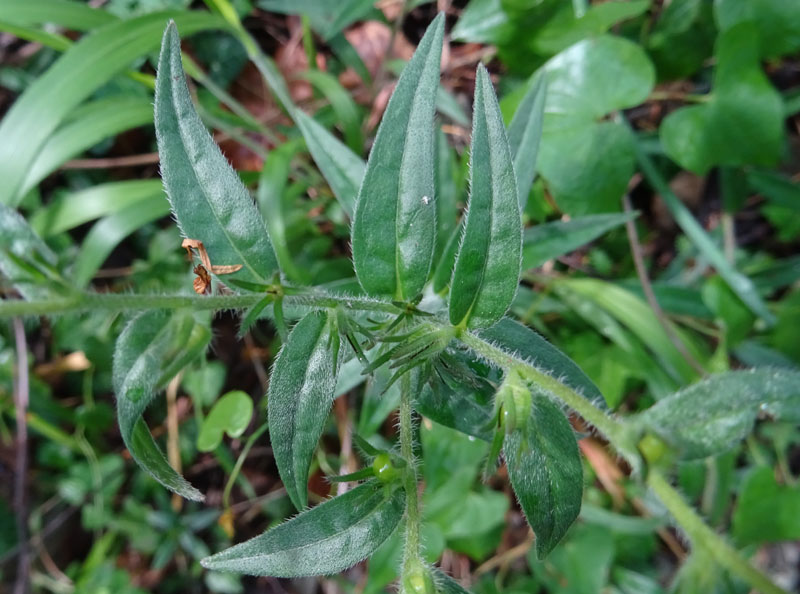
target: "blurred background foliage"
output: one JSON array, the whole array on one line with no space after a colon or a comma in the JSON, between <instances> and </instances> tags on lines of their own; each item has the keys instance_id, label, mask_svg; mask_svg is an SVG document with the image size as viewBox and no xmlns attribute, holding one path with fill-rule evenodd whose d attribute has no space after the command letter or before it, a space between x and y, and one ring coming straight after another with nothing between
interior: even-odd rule
<instances>
[{"instance_id":1,"label":"blurred background foliage","mask_svg":"<svg viewBox=\"0 0 800 594\"><path fill-rule=\"evenodd\" d=\"M599 386L609 408L624 415L638 411L705 374L750 365L800 366L800 4L787 0L466 0L323 0L0 0L0 202L18 208L45 243L40 256L72 286L112 292L170 292L191 290L192 274L162 191L152 123L154 61L165 22L173 17L185 38L184 56L199 112L257 200L289 280L355 291L348 241L352 199L393 82L437 10L447 11L449 36L438 103L441 134L437 153L440 254L466 201L470 101L477 61L488 64L509 123L535 72L545 71L549 87L537 172L525 205L524 281L511 312L573 357ZM120 315L92 313L26 321L31 372L27 472L16 471L15 348L12 325L0 324L0 580L11 587L20 555L30 554L33 592L85 592L382 592L393 582L402 543L396 534L370 560L337 577L289 581L206 572L197 560L280 521L291 512L264 434L266 372L281 342L271 322L262 319L238 342L236 317L221 312L213 321L213 348L203 360L181 373L147 414L155 435L166 442L171 462L208 495L206 505L179 501L140 472L123 450L113 411L111 352L125 320ZM561 546L543 563L530 552L531 538L502 470L486 484L479 475L489 444L422 419L419 451L425 469L424 538L428 557L477 593L747 593L700 552L689 553L658 507L596 437L584 435L586 485L582 515ZM800 429L788 424L761 422L749 440L727 454L680 466L679 485L706 517L788 590L800 585ZM335 490L324 477L356 469L357 455L348 436L354 430L375 443L392 443L398 394L381 375L365 383L356 368L343 370L337 403L314 462L311 490L317 501ZM22 535L11 491L22 480L28 516ZM47 266L32 272L46 279Z\"/></svg>"}]
</instances>

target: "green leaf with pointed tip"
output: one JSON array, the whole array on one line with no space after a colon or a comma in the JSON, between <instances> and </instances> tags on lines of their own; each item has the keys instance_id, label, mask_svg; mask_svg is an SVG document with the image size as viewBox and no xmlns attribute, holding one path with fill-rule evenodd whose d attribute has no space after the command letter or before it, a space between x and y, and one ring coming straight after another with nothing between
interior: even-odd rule
<instances>
[{"instance_id":1,"label":"green leaf with pointed tip","mask_svg":"<svg viewBox=\"0 0 800 594\"><path fill-rule=\"evenodd\" d=\"M371 481L302 513L259 536L203 560L202 565L209 569L264 576L293 577L334 574L343 571L369 556L392 534L405 511L405 493L402 489L386 487L377 481Z\"/></svg>"},{"instance_id":2,"label":"green leaf with pointed tip","mask_svg":"<svg viewBox=\"0 0 800 594\"><path fill-rule=\"evenodd\" d=\"M218 17L202 11L166 11L153 13L123 21L115 21L96 29L76 43L68 50L14 102L0 123L0 171L0 203L16 205L23 197L19 190L42 146L73 109L135 60L158 47L164 22L173 17L187 33L211 29L229 29L228 25Z\"/></svg>"},{"instance_id":3,"label":"green leaf with pointed tip","mask_svg":"<svg viewBox=\"0 0 800 594\"><path fill-rule=\"evenodd\" d=\"M516 430L506 436L503 449L511 483L528 522L533 529L536 537L536 555L541 560L557 545L579 514L582 500L583 476L582 465L576 439L570 423L559 408L546 397L534 395L532 411L527 426Z\"/></svg>"},{"instance_id":4,"label":"green leaf with pointed tip","mask_svg":"<svg viewBox=\"0 0 800 594\"><path fill-rule=\"evenodd\" d=\"M464 324L472 328L488 327L500 320L510 306L518 287L521 262L522 230L516 179L505 128L490 78L484 67L480 65L477 72L470 160L471 168L470 195L463 233L453 273L450 292L449 319L453 325Z\"/></svg>"},{"instance_id":5,"label":"green leaf with pointed tip","mask_svg":"<svg viewBox=\"0 0 800 594\"><path fill-rule=\"evenodd\" d=\"M335 196L347 215L352 218L357 195L364 176L366 165L363 160L348 147L310 116L299 110L294 110L294 119L304 138L309 151Z\"/></svg>"},{"instance_id":6,"label":"green leaf with pointed tip","mask_svg":"<svg viewBox=\"0 0 800 594\"><path fill-rule=\"evenodd\" d=\"M307 503L307 483L310 463L334 399L339 363L339 336L332 320L324 310L307 314L291 331L275 362L270 382L268 396L268 417L271 441L275 459L282 480L293 503L297 509L303 509Z\"/></svg>"},{"instance_id":7,"label":"green leaf with pointed tip","mask_svg":"<svg viewBox=\"0 0 800 594\"><path fill-rule=\"evenodd\" d=\"M508 129L508 140L514 159L514 168L516 175L520 208L524 210L535 175L537 157L542 134L547 84L545 74L540 72L534 76L528 89L515 112Z\"/></svg>"},{"instance_id":8,"label":"green leaf with pointed tip","mask_svg":"<svg viewBox=\"0 0 800 594\"><path fill-rule=\"evenodd\" d=\"M219 446L225 432L231 437L236 438L242 435L251 421L253 410L253 402L249 395L238 389L225 394L217 400L208 415L203 421L197 440L197 447L200 452L211 452Z\"/></svg>"},{"instance_id":9,"label":"green leaf with pointed tip","mask_svg":"<svg viewBox=\"0 0 800 594\"><path fill-rule=\"evenodd\" d=\"M574 361L538 334L529 328L509 318L504 318L492 328L482 330L479 334L483 339L488 340L504 350L520 359L531 363L541 370L557 378L567 385L576 390L599 406L603 406L604 400L601 392L596 386Z\"/></svg>"},{"instance_id":10,"label":"green leaf with pointed tip","mask_svg":"<svg viewBox=\"0 0 800 594\"><path fill-rule=\"evenodd\" d=\"M205 350L212 336L208 327L197 322L191 314L180 312L170 313L155 310L143 313L134 318L123 331L116 344L113 368L113 380L117 401L118 422L123 440L131 455L140 466L164 486L188 499L201 501L204 497L170 466L163 454L156 444L142 417L143 412L153 399L157 390L161 388L185 366Z\"/></svg>"},{"instance_id":11,"label":"green leaf with pointed tip","mask_svg":"<svg viewBox=\"0 0 800 594\"><path fill-rule=\"evenodd\" d=\"M523 238L523 245L522 268L525 270L539 266L548 260L559 257L584 245L610 230L636 217L637 213L609 214L590 215L574 218L567 221L555 221L534 226L526 229Z\"/></svg>"},{"instance_id":12,"label":"green leaf with pointed tip","mask_svg":"<svg viewBox=\"0 0 800 594\"><path fill-rule=\"evenodd\" d=\"M774 419L795 423L800 422L800 372L790 370L762 369L733 371L712 376L661 400L637 418L647 428L673 446L686 459L702 458L723 452L731 448L750 432L757 418L764 415Z\"/></svg>"},{"instance_id":13,"label":"green leaf with pointed tip","mask_svg":"<svg viewBox=\"0 0 800 594\"><path fill-rule=\"evenodd\" d=\"M422 415L440 424L457 430L485 441L491 441L493 434L491 424L493 416L493 408L491 404L481 404L476 400L475 391L470 389L465 385L451 386L434 378L430 383L424 385L415 400L414 408Z\"/></svg>"},{"instance_id":14,"label":"green leaf with pointed tip","mask_svg":"<svg viewBox=\"0 0 800 594\"><path fill-rule=\"evenodd\" d=\"M56 268L57 257L17 211L0 202L0 274L8 279L17 291L27 300L42 299L54 296L54 289L63 291L64 285L60 283L61 278Z\"/></svg>"},{"instance_id":15,"label":"green leaf with pointed tip","mask_svg":"<svg viewBox=\"0 0 800 594\"><path fill-rule=\"evenodd\" d=\"M247 281L268 282L279 267L265 225L250 195L213 140L199 117L192 104L181 63L180 42L176 26L171 22L165 31L156 80L155 117L162 176L173 212L185 237L202 241L213 265L243 265L234 277Z\"/></svg>"},{"instance_id":16,"label":"green leaf with pointed tip","mask_svg":"<svg viewBox=\"0 0 800 594\"><path fill-rule=\"evenodd\" d=\"M707 103L682 108L671 113L663 122L660 129L660 137L666 153L683 167L702 175L716 165L753 165L774 166L782 156L784 139L784 119L782 98L763 71L760 63L756 27L751 23L741 23L722 33L718 39L715 53L717 61L712 92Z\"/></svg>"},{"instance_id":17,"label":"green leaf with pointed tip","mask_svg":"<svg viewBox=\"0 0 800 594\"><path fill-rule=\"evenodd\" d=\"M430 25L412 58L402 72L385 112L369 157L356 204L352 230L352 247L355 270L360 284L368 294L410 301L420 293L428 277L435 246L435 192L434 145L436 129L434 119L444 28L444 15L440 14Z\"/></svg>"},{"instance_id":18,"label":"green leaf with pointed tip","mask_svg":"<svg viewBox=\"0 0 800 594\"><path fill-rule=\"evenodd\" d=\"M470 594L470 591L461 586L458 582L438 568L434 568L432 572L437 594Z\"/></svg>"}]
</instances>

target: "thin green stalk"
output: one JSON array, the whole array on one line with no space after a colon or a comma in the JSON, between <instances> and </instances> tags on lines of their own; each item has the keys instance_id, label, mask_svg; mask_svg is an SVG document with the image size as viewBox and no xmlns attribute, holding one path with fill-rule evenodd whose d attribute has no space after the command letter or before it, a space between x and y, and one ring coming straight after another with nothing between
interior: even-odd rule
<instances>
[{"instance_id":1,"label":"thin green stalk","mask_svg":"<svg viewBox=\"0 0 800 594\"><path fill-rule=\"evenodd\" d=\"M406 493L407 504L406 535L404 562L404 573L417 568L421 564L420 535L421 518L417 484L416 464L413 452L413 424L412 413L411 376L407 373L401 377L401 397L399 413L400 437L401 454L407 463L403 471L403 482Z\"/></svg>"},{"instance_id":2,"label":"thin green stalk","mask_svg":"<svg viewBox=\"0 0 800 594\"><path fill-rule=\"evenodd\" d=\"M659 498L695 547L701 547L724 568L745 581L757 591L763 594L788 594L785 590L777 586L764 574L753 566L721 536L713 531L670 484L664 475L657 469L651 469L648 474L647 484Z\"/></svg>"},{"instance_id":3,"label":"thin green stalk","mask_svg":"<svg viewBox=\"0 0 800 594\"><path fill-rule=\"evenodd\" d=\"M225 486L222 499L224 509L230 509L230 493L237 479L246 458L256 441L268 428L268 424L264 423L249 437L240 454Z\"/></svg>"},{"instance_id":4,"label":"thin green stalk","mask_svg":"<svg viewBox=\"0 0 800 594\"><path fill-rule=\"evenodd\" d=\"M0 300L0 317L23 316L61 315L86 311L141 311L155 309L177 309L186 308L198 311L240 309L251 307L263 298L263 294L257 293L234 295L185 295L77 293L71 296L44 300ZM368 311L396 314L403 312L400 308L388 302L371 299L330 294L317 291L306 291L284 296L285 304L325 308L341 307L349 310Z\"/></svg>"}]
</instances>

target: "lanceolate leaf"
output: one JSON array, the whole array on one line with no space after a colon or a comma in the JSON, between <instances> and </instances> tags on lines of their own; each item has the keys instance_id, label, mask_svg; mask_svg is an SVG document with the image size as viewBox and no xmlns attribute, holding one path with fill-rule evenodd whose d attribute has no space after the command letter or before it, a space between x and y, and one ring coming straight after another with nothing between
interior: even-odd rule
<instances>
[{"instance_id":1,"label":"lanceolate leaf","mask_svg":"<svg viewBox=\"0 0 800 594\"><path fill-rule=\"evenodd\" d=\"M268 418L272 447L280 475L290 497L297 509L303 509L307 503L307 486L309 465L334 398L339 362L339 336L333 321L326 312L312 312L304 317L292 330L275 363L270 382L268 400Z\"/></svg>"},{"instance_id":2,"label":"lanceolate leaf","mask_svg":"<svg viewBox=\"0 0 800 594\"><path fill-rule=\"evenodd\" d=\"M493 435L491 424L493 416L493 407L489 404L480 404L476 399L475 390L463 385L451 386L437 379L433 379L431 383L424 385L415 400L415 409L422 415L445 426L456 429L464 433L490 442Z\"/></svg>"},{"instance_id":3,"label":"lanceolate leaf","mask_svg":"<svg viewBox=\"0 0 800 594\"><path fill-rule=\"evenodd\" d=\"M180 43L176 26L171 22L164 34L156 84L155 112L156 128L163 180L174 214L185 237L202 241L214 265L243 265L236 277L243 280L267 283L278 269L276 258L264 223L248 192L211 137L193 107L181 64Z\"/></svg>"},{"instance_id":4,"label":"lanceolate leaf","mask_svg":"<svg viewBox=\"0 0 800 594\"><path fill-rule=\"evenodd\" d=\"M534 78L528 90L519 105L508 128L508 140L514 160L514 165L521 210L525 207L535 175L537 157L542 134L545 100L547 88L546 79L543 72L539 72Z\"/></svg>"},{"instance_id":5,"label":"lanceolate leaf","mask_svg":"<svg viewBox=\"0 0 800 594\"><path fill-rule=\"evenodd\" d=\"M481 337L492 342L513 355L532 364L576 390L599 406L603 406L605 401L599 389L574 361L534 331L508 318L504 318L496 325L479 333Z\"/></svg>"},{"instance_id":6,"label":"lanceolate leaf","mask_svg":"<svg viewBox=\"0 0 800 594\"><path fill-rule=\"evenodd\" d=\"M352 218L355 203L359 188L363 179L366 166L363 160L348 147L311 117L299 110L294 110L294 118L305 140L310 153L340 204L348 216Z\"/></svg>"},{"instance_id":7,"label":"lanceolate leaf","mask_svg":"<svg viewBox=\"0 0 800 594\"><path fill-rule=\"evenodd\" d=\"M437 594L470 594L470 592L464 588L456 581L438 568L434 568L433 572L433 577L436 587Z\"/></svg>"},{"instance_id":8,"label":"lanceolate leaf","mask_svg":"<svg viewBox=\"0 0 800 594\"><path fill-rule=\"evenodd\" d=\"M435 247L434 160L434 144L435 136L434 115L444 29L444 17L441 13L429 27L411 60L403 71L388 105L371 151L356 205L352 233L352 247L355 269L359 282L368 294L410 301L419 294L428 276Z\"/></svg>"},{"instance_id":9,"label":"lanceolate leaf","mask_svg":"<svg viewBox=\"0 0 800 594\"><path fill-rule=\"evenodd\" d=\"M707 457L725 451L747 436L759 416L797 423L800 419L800 372L788 370L766 369L754 369L717 374L663 399L638 417L645 427L675 447L687 459Z\"/></svg>"},{"instance_id":10,"label":"lanceolate leaf","mask_svg":"<svg viewBox=\"0 0 800 594\"><path fill-rule=\"evenodd\" d=\"M483 66L479 66L476 83L471 150L471 189L465 225L451 283L449 313L451 323L455 325L466 323L467 327L478 328L491 326L503 316L511 304L518 286L521 260L522 231L516 180L505 129L489 75Z\"/></svg>"},{"instance_id":11,"label":"lanceolate leaf","mask_svg":"<svg viewBox=\"0 0 800 594\"><path fill-rule=\"evenodd\" d=\"M405 493L402 489L387 487L376 481L372 481L310 509L257 537L203 560L202 565L209 569L228 571L253 575L292 577L333 574L345 570L368 556L391 535L405 511Z\"/></svg>"},{"instance_id":12,"label":"lanceolate leaf","mask_svg":"<svg viewBox=\"0 0 800 594\"><path fill-rule=\"evenodd\" d=\"M157 390L161 388L182 368L205 349L212 335L205 325L197 323L191 314L179 312L172 314L161 311L149 311L138 316L131 321L119 337L114 355L113 380L117 401L118 422L123 440L131 455L141 467L167 488L189 499L203 501L203 495L193 487L171 467L151 435L142 417L143 412L154 398Z\"/></svg>"},{"instance_id":13,"label":"lanceolate leaf","mask_svg":"<svg viewBox=\"0 0 800 594\"><path fill-rule=\"evenodd\" d=\"M536 554L539 559L544 558L559 542L578 515L581 507L583 481L582 466L576 440L571 425L558 407L544 396L535 396L529 421L526 426L519 428L505 437L504 454L511 483L524 513L536 536Z\"/></svg>"}]
</instances>

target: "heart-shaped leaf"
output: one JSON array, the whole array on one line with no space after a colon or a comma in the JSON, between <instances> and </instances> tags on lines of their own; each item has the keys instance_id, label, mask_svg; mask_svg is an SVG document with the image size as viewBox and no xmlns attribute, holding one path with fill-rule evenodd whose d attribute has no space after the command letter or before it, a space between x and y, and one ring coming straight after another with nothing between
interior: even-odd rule
<instances>
[{"instance_id":1,"label":"heart-shaped leaf","mask_svg":"<svg viewBox=\"0 0 800 594\"><path fill-rule=\"evenodd\" d=\"M371 481L302 513L259 536L203 560L202 565L209 569L265 576L292 577L335 574L344 570L364 559L391 535L405 512L405 493L402 489L388 487L377 481Z\"/></svg>"},{"instance_id":2,"label":"heart-shaped leaf","mask_svg":"<svg viewBox=\"0 0 800 594\"><path fill-rule=\"evenodd\" d=\"M197 447L199 451L208 452L212 451L219 446L225 433L234 438L241 436L249 424L252 417L253 403L249 395L244 392L236 390L226 393L215 403L208 415L204 420L197 439Z\"/></svg>"},{"instance_id":3,"label":"heart-shaped leaf","mask_svg":"<svg viewBox=\"0 0 800 594\"><path fill-rule=\"evenodd\" d=\"M483 65L478 66L476 81L470 161L471 168L470 194L461 243L454 267L450 293L449 318L453 325L463 324L472 328L489 327L501 319L511 304L518 287L521 262L522 231L516 178L513 167L511 153L498 103L488 74Z\"/></svg>"},{"instance_id":4,"label":"heart-shaped leaf","mask_svg":"<svg viewBox=\"0 0 800 594\"><path fill-rule=\"evenodd\" d=\"M717 65L714 75L713 91L705 104L682 108L670 114L662 123L660 136L665 150L670 157L685 168L702 175L715 165L774 165L780 158L783 146L783 105L780 95L770 83L760 66L757 31L752 23L741 23L722 33L718 40L716 50Z\"/></svg>"},{"instance_id":5,"label":"heart-shaped leaf","mask_svg":"<svg viewBox=\"0 0 800 594\"><path fill-rule=\"evenodd\" d=\"M800 48L800 11L795 3L790 0L751 0L744 2L737 0L714 0L714 10L717 23L721 31L726 31L743 22L752 22L757 29L761 58L773 58L796 51Z\"/></svg>"},{"instance_id":6,"label":"heart-shaped leaf","mask_svg":"<svg viewBox=\"0 0 800 594\"><path fill-rule=\"evenodd\" d=\"M194 109L181 64L180 41L175 23L170 23L164 34L156 81L155 118L162 177L173 212L185 237L202 241L214 265L242 265L242 269L234 274L243 281L267 283L279 268L265 224L250 195L213 140Z\"/></svg>"},{"instance_id":7,"label":"heart-shaped leaf","mask_svg":"<svg viewBox=\"0 0 800 594\"><path fill-rule=\"evenodd\" d=\"M196 322L192 315L184 312L169 313L156 310L137 315L124 329L117 342L114 357L113 380L117 401L118 422L123 440L131 455L140 466L164 486L188 499L202 501L204 497L171 467L155 442L142 417L143 412L154 398L157 390L161 388L185 366L204 351L210 340L211 334L207 326Z\"/></svg>"},{"instance_id":8,"label":"heart-shaped leaf","mask_svg":"<svg viewBox=\"0 0 800 594\"><path fill-rule=\"evenodd\" d=\"M280 476L296 509L303 509L307 502L307 485L309 468L312 457L334 399L339 363L339 336L333 320L326 312L318 311L307 314L291 331L275 362L270 382L268 396L268 418L272 447Z\"/></svg>"},{"instance_id":9,"label":"heart-shaped leaf","mask_svg":"<svg viewBox=\"0 0 800 594\"><path fill-rule=\"evenodd\" d=\"M434 119L444 28L444 15L440 14L431 24L420 42L414 55L403 71L386 109L370 155L356 204L352 230L352 248L355 270L360 284L368 294L410 301L420 293L428 277L435 247L435 191L434 150L435 132Z\"/></svg>"},{"instance_id":10,"label":"heart-shaped leaf","mask_svg":"<svg viewBox=\"0 0 800 594\"><path fill-rule=\"evenodd\" d=\"M569 422L559 408L546 397L536 394L533 398L529 421L506 436L503 448L510 480L521 507L536 536L536 554L539 559L544 558L561 540L580 512L583 486L583 476L582 465L575 435Z\"/></svg>"},{"instance_id":11,"label":"heart-shaped leaf","mask_svg":"<svg viewBox=\"0 0 800 594\"><path fill-rule=\"evenodd\" d=\"M559 207L565 212L575 215L619 210L621 198L633 173L635 160L631 140L625 129L617 123L600 120L612 112L639 104L647 97L654 84L654 70L644 51L636 44L621 38L604 35L579 42L554 57L544 67L549 75L543 134L537 168L549 187Z\"/></svg>"}]
</instances>

